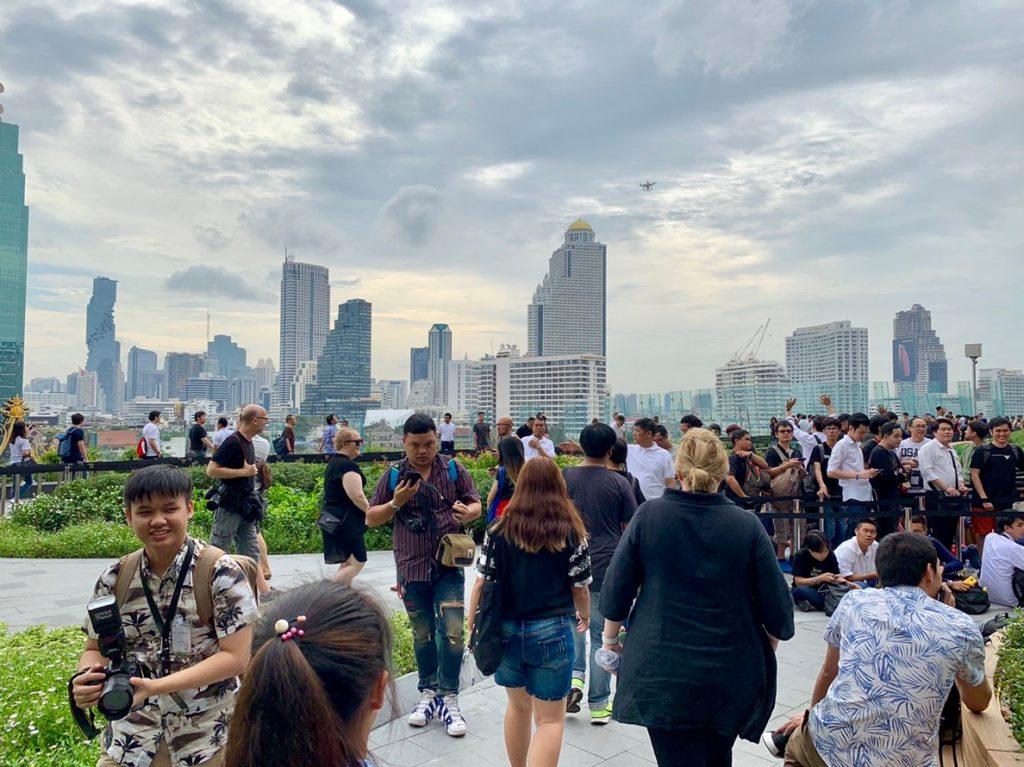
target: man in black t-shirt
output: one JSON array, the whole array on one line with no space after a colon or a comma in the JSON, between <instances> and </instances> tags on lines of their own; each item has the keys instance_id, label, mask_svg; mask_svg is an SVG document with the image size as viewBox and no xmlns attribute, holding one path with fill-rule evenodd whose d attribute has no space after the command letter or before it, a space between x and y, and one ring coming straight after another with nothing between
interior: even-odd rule
<instances>
[{"instance_id":1,"label":"man in black t-shirt","mask_svg":"<svg viewBox=\"0 0 1024 767\"><path fill-rule=\"evenodd\" d=\"M611 719L611 675L595 662L594 655L601 647L604 619L598 608L604 577L623 532L637 508L632 486L623 476L607 468L608 461L617 440L614 430L607 424L599 423L586 426L581 433L579 443L585 456L580 466L565 469L563 473L569 494L581 515L590 537L589 546L592 574L589 631L591 641L590 654L590 683L587 697L593 723L601 724ZM574 634L575 650L572 685L567 702L567 711L574 714L580 710L587 665L586 636L578 631Z\"/></svg>"},{"instance_id":2,"label":"man in black t-shirt","mask_svg":"<svg viewBox=\"0 0 1024 767\"><path fill-rule=\"evenodd\" d=\"M838 480L828 476L828 463L832 450L842 436L840 419L829 417L823 422L822 429L826 440L812 450L808 463L808 472L814 475L817 488L817 498L823 504L821 508L824 513L832 515L837 513L842 505L842 490ZM845 531L845 526L839 522L835 516L830 516L825 519L823 529L826 538L833 547L842 541Z\"/></svg>"},{"instance_id":3,"label":"man in black t-shirt","mask_svg":"<svg viewBox=\"0 0 1024 767\"><path fill-rule=\"evenodd\" d=\"M207 449L212 450L213 446L212 442L208 436L205 428L206 416L206 411L200 410L194 414L194 423L188 433L188 451L189 457L193 460L200 461L205 459Z\"/></svg>"},{"instance_id":4,"label":"man in black t-shirt","mask_svg":"<svg viewBox=\"0 0 1024 767\"><path fill-rule=\"evenodd\" d=\"M873 448L866 467L879 470L870 481L879 504L879 511L894 513L900 510L900 486L908 479L896 452L903 439L903 431L896 422L888 422L879 429L878 444ZM887 516L883 514L878 516L878 538L882 540L887 534L897 531L897 516Z\"/></svg>"},{"instance_id":5,"label":"man in black t-shirt","mask_svg":"<svg viewBox=\"0 0 1024 767\"><path fill-rule=\"evenodd\" d=\"M992 418L988 426L993 443L975 448L971 460L971 476L973 488L979 501L986 512L996 512L1010 509L1019 498L1016 486L1016 474L1018 470L1024 470L1024 452L1018 447L1009 443L1011 428L1009 420L1002 417Z\"/></svg>"},{"instance_id":6,"label":"man in black t-shirt","mask_svg":"<svg viewBox=\"0 0 1024 767\"><path fill-rule=\"evenodd\" d=\"M237 430L221 443L216 454L207 464L207 475L221 482L221 499L218 507L215 511L210 543L226 551L230 550L230 543L234 540L237 553L259 561L258 524L262 509L255 482L258 471L252 437L261 432L269 419L265 410L258 405L247 405L240 413Z\"/></svg>"},{"instance_id":7,"label":"man in black t-shirt","mask_svg":"<svg viewBox=\"0 0 1024 767\"><path fill-rule=\"evenodd\" d=\"M522 439L522 438L532 434L533 430L533 425L535 420L534 416L530 416L523 425L520 426L516 431L516 436Z\"/></svg>"},{"instance_id":8,"label":"man in black t-shirt","mask_svg":"<svg viewBox=\"0 0 1024 767\"><path fill-rule=\"evenodd\" d=\"M792 567L793 585L792 592L794 600L798 607L805 612L824 609L824 594L819 592L819 587L832 583L838 583L844 580L840 575L838 562L825 537L818 531L808 531L804 546L794 555Z\"/></svg>"},{"instance_id":9,"label":"man in black t-shirt","mask_svg":"<svg viewBox=\"0 0 1024 767\"><path fill-rule=\"evenodd\" d=\"M87 461L87 451L84 431L82 427L84 420L84 415L80 413L74 413L71 417L71 427L63 438L70 441L69 454L61 459L64 464L77 464ZM83 478L87 478L88 472L84 467L80 469L71 468L71 477L73 480L79 471Z\"/></svg>"},{"instance_id":10,"label":"man in black t-shirt","mask_svg":"<svg viewBox=\"0 0 1024 767\"><path fill-rule=\"evenodd\" d=\"M485 413L481 411L477 413L477 422L473 425L472 430L474 437L476 450L481 451L489 449L491 437L490 435L491 429L490 425L485 422Z\"/></svg>"}]
</instances>

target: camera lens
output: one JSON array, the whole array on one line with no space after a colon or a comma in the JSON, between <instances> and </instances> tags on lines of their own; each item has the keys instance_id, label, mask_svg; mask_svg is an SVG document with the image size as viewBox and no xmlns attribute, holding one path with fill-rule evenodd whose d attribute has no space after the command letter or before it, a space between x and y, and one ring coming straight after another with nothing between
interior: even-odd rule
<instances>
[{"instance_id":1,"label":"camera lens","mask_svg":"<svg viewBox=\"0 0 1024 767\"><path fill-rule=\"evenodd\" d=\"M98 708L101 714L110 721L121 719L127 715L131 708L134 695L134 691L129 682L129 674L121 672L117 672L108 677L98 704Z\"/></svg>"}]
</instances>

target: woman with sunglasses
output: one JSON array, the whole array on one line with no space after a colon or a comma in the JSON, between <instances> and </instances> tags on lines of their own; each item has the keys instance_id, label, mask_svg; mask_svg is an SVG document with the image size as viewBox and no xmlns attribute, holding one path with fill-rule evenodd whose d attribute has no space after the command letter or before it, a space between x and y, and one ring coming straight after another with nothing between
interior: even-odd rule
<instances>
[{"instance_id":1,"label":"woman with sunglasses","mask_svg":"<svg viewBox=\"0 0 1024 767\"><path fill-rule=\"evenodd\" d=\"M325 471L323 512L318 523L323 536L325 563L341 565L333 579L345 585L349 585L365 565L367 558L364 537L366 529L366 514L369 504L364 492L366 479L354 459L360 454L363 441L358 431L351 428L340 428L333 439L336 454L332 456Z\"/></svg>"}]
</instances>

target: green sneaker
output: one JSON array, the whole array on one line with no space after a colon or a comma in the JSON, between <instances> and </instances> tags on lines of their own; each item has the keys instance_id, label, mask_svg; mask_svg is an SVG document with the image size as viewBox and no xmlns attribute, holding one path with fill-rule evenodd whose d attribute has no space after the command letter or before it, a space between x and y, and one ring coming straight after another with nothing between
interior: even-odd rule
<instances>
[{"instance_id":1,"label":"green sneaker","mask_svg":"<svg viewBox=\"0 0 1024 767\"><path fill-rule=\"evenodd\" d=\"M607 725L612 719L612 714L613 712L611 702L602 709L597 710L591 709L590 715L591 719L590 720L592 725Z\"/></svg>"},{"instance_id":2,"label":"green sneaker","mask_svg":"<svg viewBox=\"0 0 1024 767\"><path fill-rule=\"evenodd\" d=\"M581 709L581 703L584 693L584 680L573 677L571 689L566 700L566 709L567 713L579 713Z\"/></svg>"}]
</instances>

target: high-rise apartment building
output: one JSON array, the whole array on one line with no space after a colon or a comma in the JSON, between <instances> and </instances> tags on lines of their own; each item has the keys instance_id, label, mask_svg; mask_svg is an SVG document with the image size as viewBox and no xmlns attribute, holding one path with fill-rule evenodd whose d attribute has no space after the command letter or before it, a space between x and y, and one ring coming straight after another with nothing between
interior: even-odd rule
<instances>
[{"instance_id":1,"label":"high-rise apartment building","mask_svg":"<svg viewBox=\"0 0 1024 767\"><path fill-rule=\"evenodd\" d=\"M868 332L866 328L853 327L851 322L845 320L813 326L798 328L786 339L786 373L791 383L791 393L798 401L797 410L817 412L819 395L828 394L839 412L867 411L869 400L868 352Z\"/></svg>"},{"instance_id":2,"label":"high-rise apartment building","mask_svg":"<svg viewBox=\"0 0 1024 767\"><path fill-rule=\"evenodd\" d=\"M896 392L906 409L916 412L916 398L924 399L929 393L940 394L948 391L948 360L942 343L932 326L930 312L919 304L914 304L911 309L897 312L893 322L893 380L896 385Z\"/></svg>"},{"instance_id":3,"label":"high-rise apartment building","mask_svg":"<svg viewBox=\"0 0 1024 767\"><path fill-rule=\"evenodd\" d=\"M201 354L170 352L166 354L164 367L165 375L165 397L170 400L185 400L188 379L202 375L205 371L205 355Z\"/></svg>"},{"instance_id":4,"label":"high-rise apartment building","mask_svg":"<svg viewBox=\"0 0 1024 767\"><path fill-rule=\"evenodd\" d=\"M130 400L139 397L151 398L158 395L158 381L157 352L132 346L127 355L127 372L126 399Z\"/></svg>"},{"instance_id":5,"label":"high-rise apartment building","mask_svg":"<svg viewBox=\"0 0 1024 767\"><path fill-rule=\"evenodd\" d=\"M333 412L341 419L347 419L355 428L361 428L366 410L370 405L372 304L362 299L351 299L339 305L337 318L334 327L328 335L323 351L317 363L316 382L307 388L301 406L303 414L325 415Z\"/></svg>"},{"instance_id":6,"label":"high-rise apartment building","mask_svg":"<svg viewBox=\"0 0 1024 767\"><path fill-rule=\"evenodd\" d=\"M425 380L429 380L429 371L428 367L429 351L429 347L410 347L410 372L409 383L411 387L416 381Z\"/></svg>"},{"instance_id":7,"label":"high-rise apartment building","mask_svg":"<svg viewBox=\"0 0 1024 767\"><path fill-rule=\"evenodd\" d=\"M404 380L389 379L376 381L371 388L371 396L379 397L380 409L391 410L403 409L407 400L408 390L408 383Z\"/></svg>"},{"instance_id":8,"label":"high-rise apartment building","mask_svg":"<svg viewBox=\"0 0 1024 767\"><path fill-rule=\"evenodd\" d=\"M189 377L186 381L184 400L191 401L196 400L217 403L216 412L227 412L231 393L231 382L223 376L203 373L197 376Z\"/></svg>"},{"instance_id":9,"label":"high-rise apartment building","mask_svg":"<svg viewBox=\"0 0 1024 767\"><path fill-rule=\"evenodd\" d=\"M977 405L975 410L984 413L986 417L999 416L1015 417L1024 414L1024 371L1001 368L986 368L978 370L977 385Z\"/></svg>"},{"instance_id":10,"label":"high-rise apartment building","mask_svg":"<svg viewBox=\"0 0 1024 767\"><path fill-rule=\"evenodd\" d=\"M606 355L606 245L595 241L594 231L586 221L578 219L565 232L563 245L553 252L549 262L549 271L537 288L528 310L528 356L575 355Z\"/></svg>"},{"instance_id":11,"label":"high-rise apartment building","mask_svg":"<svg viewBox=\"0 0 1024 767\"><path fill-rule=\"evenodd\" d=\"M790 391L790 383L782 366L776 361L762 361L750 358L731 361L724 366L716 369L716 415L725 423L736 422L755 435L764 435L770 433L769 424L771 418L781 416Z\"/></svg>"},{"instance_id":12,"label":"high-rise apartment building","mask_svg":"<svg viewBox=\"0 0 1024 767\"><path fill-rule=\"evenodd\" d=\"M449 390L448 392L449 367L452 357L452 331L447 324L438 323L433 325L428 333L428 379L432 384L434 404L443 406L448 404Z\"/></svg>"},{"instance_id":13,"label":"high-rise apartment building","mask_svg":"<svg viewBox=\"0 0 1024 767\"><path fill-rule=\"evenodd\" d=\"M99 407L113 413L119 413L122 403L123 385L120 361L120 345L116 338L116 329L114 319L114 310L116 302L117 282L106 277L95 277L93 283L93 292L86 311L86 343L88 352L85 370L96 372L99 386Z\"/></svg>"},{"instance_id":14,"label":"high-rise apartment building","mask_svg":"<svg viewBox=\"0 0 1024 767\"><path fill-rule=\"evenodd\" d=\"M247 368L246 361L247 351L232 340L230 335L219 334L214 336L212 341L208 342L207 353L210 358L215 361L214 368L214 374L223 376L229 379L234 378Z\"/></svg>"},{"instance_id":15,"label":"high-rise apartment building","mask_svg":"<svg viewBox=\"0 0 1024 767\"><path fill-rule=\"evenodd\" d=\"M93 410L100 407L98 376L95 371L80 370L74 375L75 381L74 403L76 407Z\"/></svg>"},{"instance_id":16,"label":"high-rise apartment building","mask_svg":"<svg viewBox=\"0 0 1024 767\"><path fill-rule=\"evenodd\" d=\"M28 208L25 204L25 177L23 171L23 158L18 149L19 129L17 125L0 121L0 403L22 392L24 369L28 226Z\"/></svg>"},{"instance_id":17,"label":"high-rise apartment building","mask_svg":"<svg viewBox=\"0 0 1024 767\"><path fill-rule=\"evenodd\" d=\"M276 381L276 369L272 360L268 358L266 359L260 358L255 367L256 379L258 390L266 388L273 388Z\"/></svg>"},{"instance_id":18,"label":"high-rise apartment building","mask_svg":"<svg viewBox=\"0 0 1024 767\"><path fill-rule=\"evenodd\" d=\"M317 361L313 360L308 360L300 363L291 384L290 402L299 404L295 406L296 410L301 411L301 403L305 401L307 396L307 389L317 381Z\"/></svg>"},{"instance_id":19,"label":"high-rise apartment building","mask_svg":"<svg viewBox=\"0 0 1024 767\"><path fill-rule=\"evenodd\" d=\"M297 262L287 254L282 270L280 305L280 351L277 394L282 404L288 404L291 382L300 363L307 360L318 360L323 350L330 327L330 296L329 273L327 267Z\"/></svg>"}]
</instances>

